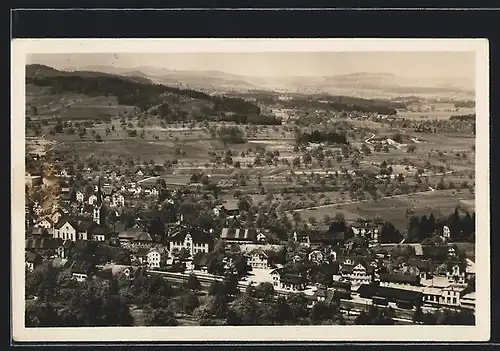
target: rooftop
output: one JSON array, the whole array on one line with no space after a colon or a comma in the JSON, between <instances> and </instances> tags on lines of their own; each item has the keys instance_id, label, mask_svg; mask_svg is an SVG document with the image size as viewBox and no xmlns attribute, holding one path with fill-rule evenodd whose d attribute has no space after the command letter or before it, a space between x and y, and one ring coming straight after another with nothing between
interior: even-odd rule
<instances>
[{"instance_id":1,"label":"rooftop","mask_svg":"<svg viewBox=\"0 0 500 351\"><path fill-rule=\"evenodd\" d=\"M227 228L223 228L221 234L221 239L228 240L233 240L252 241L256 240L256 231L252 229Z\"/></svg>"}]
</instances>

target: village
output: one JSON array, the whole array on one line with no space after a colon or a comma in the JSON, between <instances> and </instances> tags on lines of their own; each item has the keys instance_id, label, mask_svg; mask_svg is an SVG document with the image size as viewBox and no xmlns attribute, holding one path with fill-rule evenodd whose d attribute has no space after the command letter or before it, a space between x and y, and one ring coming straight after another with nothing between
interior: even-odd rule
<instances>
[{"instance_id":1,"label":"village","mask_svg":"<svg viewBox=\"0 0 500 351\"><path fill-rule=\"evenodd\" d=\"M38 63L26 66L25 165L25 317L27 326L292 325L321 324L331 325L372 324L475 325L475 241L475 108L473 100L395 96L383 99L276 91L185 88L153 83L149 78L80 71L62 71Z\"/></svg>"},{"instance_id":2,"label":"village","mask_svg":"<svg viewBox=\"0 0 500 351\"><path fill-rule=\"evenodd\" d=\"M338 304L343 314L358 315L370 306L390 307L395 311L395 319L410 323L420 323L413 318L417 310L431 313L444 308L457 311L475 311L475 263L451 241L450 228L444 224L438 235L442 241L439 245L380 243L384 223L359 219L348 223L340 216L334 217L326 231L314 231L297 228L281 240L264 229L244 229L234 225L235 219L249 214L243 202L227 201L212 207L208 213L218 225L211 227L191 223L192 213L183 213L176 205L182 191L181 186L168 191L161 181L145 187L143 180L155 176L154 170L139 169L130 177L131 183L116 182L117 176L114 171L97 178L90 189L63 188L51 208L45 209L36 202L26 209L26 268L30 273L45 269L47 265L70 273L72 278L81 283L93 279L108 281L113 279L134 281L139 273L158 276L174 284L183 284L194 276L206 289L215 282L225 281L230 277L234 280L238 291L244 292L249 289L268 285L275 296L305 295L309 309L320 301L325 304ZM170 206L175 214L168 223L152 223L151 218L138 216L120 220L115 211L139 199L163 209ZM70 178L62 171L61 177ZM27 298L37 299L35 294Z\"/></svg>"}]
</instances>

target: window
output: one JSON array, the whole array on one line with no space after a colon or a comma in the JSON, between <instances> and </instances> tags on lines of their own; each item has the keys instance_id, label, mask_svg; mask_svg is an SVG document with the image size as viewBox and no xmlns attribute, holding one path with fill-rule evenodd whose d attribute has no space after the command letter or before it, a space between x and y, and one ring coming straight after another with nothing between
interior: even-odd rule
<instances>
[{"instance_id":1,"label":"window","mask_svg":"<svg viewBox=\"0 0 500 351\"><path fill-rule=\"evenodd\" d=\"M457 300L455 297L452 299L453 301L452 300L453 304L456 304L456 300Z\"/></svg>"}]
</instances>

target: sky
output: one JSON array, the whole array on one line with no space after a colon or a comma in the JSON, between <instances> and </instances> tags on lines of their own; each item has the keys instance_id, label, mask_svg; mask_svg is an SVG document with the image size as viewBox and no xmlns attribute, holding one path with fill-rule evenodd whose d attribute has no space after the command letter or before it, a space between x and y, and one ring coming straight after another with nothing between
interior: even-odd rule
<instances>
[{"instance_id":1,"label":"sky","mask_svg":"<svg viewBox=\"0 0 500 351\"><path fill-rule=\"evenodd\" d=\"M446 78L475 79L475 52L424 52L420 51L410 52L286 52L236 53L160 53L78 54L38 54L28 57L28 63L35 63L47 65L62 70L69 68L81 68L100 65L134 69L141 66L148 66L175 70L198 71L220 71L244 76L267 77L306 76L312 77L337 75L362 72L371 73L391 73L401 77L416 78Z\"/></svg>"}]
</instances>

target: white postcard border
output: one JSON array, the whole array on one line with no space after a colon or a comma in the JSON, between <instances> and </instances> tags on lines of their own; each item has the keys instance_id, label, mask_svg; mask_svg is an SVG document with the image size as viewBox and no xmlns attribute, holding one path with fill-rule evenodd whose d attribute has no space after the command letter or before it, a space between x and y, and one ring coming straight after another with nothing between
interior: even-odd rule
<instances>
[{"instance_id":1,"label":"white postcard border","mask_svg":"<svg viewBox=\"0 0 500 351\"><path fill-rule=\"evenodd\" d=\"M490 339L490 223L489 178L489 48L487 39L383 39L16 39L11 42L11 89L12 93L11 110L11 185L12 241L11 290L12 336L14 341L49 342L71 342L78 341L101 342L119 341L123 342L142 341L188 342L203 341L410 341L485 341ZM93 53L228 52L259 52L263 51L284 52L357 51L476 51L476 59L476 197L476 326L269 326L235 327L226 326L212 327L147 327L69 328L24 328L24 185L25 125L24 116L26 55L34 53Z\"/></svg>"}]
</instances>

